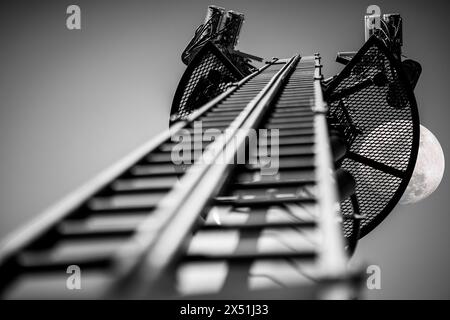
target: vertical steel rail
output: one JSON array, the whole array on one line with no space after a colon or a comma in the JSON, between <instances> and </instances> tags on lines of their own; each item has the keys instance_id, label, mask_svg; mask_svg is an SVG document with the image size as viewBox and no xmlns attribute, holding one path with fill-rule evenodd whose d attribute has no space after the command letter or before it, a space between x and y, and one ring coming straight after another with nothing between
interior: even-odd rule
<instances>
[{"instance_id":1,"label":"vertical steel rail","mask_svg":"<svg viewBox=\"0 0 450 320\"><path fill-rule=\"evenodd\" d=\"M319 228L322 235L322 239L321 246L319 250L319 273L323 278L338 279L345 278L347 273L347 258L344 247L344 241L341 228L338 221L339 213L339 206L336 183L333 172L334 165L332 160L331 149L328 131L328 126L326 118L327 106L323 98L321 83L322 78L321 71L320 57L317 53L315 56L310 58L315 60L314 88L315 100L314 110L316 113L315 119L316 155L316 179L318 185ZM333 291L327 290L326 295L321 298L328 299L333 299L348 298L347 293L338 283Z\"/></svg>"}]
</instances>

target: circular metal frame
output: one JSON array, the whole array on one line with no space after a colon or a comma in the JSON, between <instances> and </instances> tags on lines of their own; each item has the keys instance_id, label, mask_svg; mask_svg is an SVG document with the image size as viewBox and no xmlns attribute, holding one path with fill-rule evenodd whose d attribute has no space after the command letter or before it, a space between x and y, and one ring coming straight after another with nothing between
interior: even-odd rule
<instances>
[{"instance_id":1,"label":"circular metal frame","mask_svg":"<svg viewBox=\"0 0 450 320\"><path fill-rule=\"evenodd\" d=\"M392 118L401 118L401 112L412 122L410 127L403 132L396 133L398 138L407 138L412 140L407 155L405 145L398 145L398 150L402 151L402 157L393 160L387 159L392 163L398 160L398 165L402 168L395 168L359 155L358 147L352 151L355 139L359 139L359 145L364 141L357 137L358 131L362 132L365 128L358 128L358 121L356 120L353 127L347 125L349 121L341 119L341 126L345 128L346 138L350 150L340 164L354 175L357 182L357 188L356 193L360 202L362 218L360 233L360 238L365 236L383 221L398 203L406 188L413 173L418 153L420 134L420 125L417 105L413 91L403 70L401 64L376 36L372 36L364 45L342 71L327 87L326 92L329 99L330 110L329 117L338 110L340 104L345 103L353 106L354 110L349 109L349 114L353 111L360 112L359 117L364 114L364 123L377 122L389 118L381 104L392 106ZM353 162L369 167L396 179L395 186L393 180L375 181L375 187L386 193L385 198L390 198L389 202L383 199L383 208L379 210L380 203L376 204L376 199L373 195L365 196L364 191L358 188L358 179L360 187L364 186L368 179L366 171L362 173L357 171ZM345 216L353 214L354 208L349 199L341 203L342 212ZM343 224L345 236L349 238L353 235L352 224L349 220ZM384 70L387 83L382 83L374 70ZM376 149L385 146L380 144L368 150L376 155ZM387 138L382 136L380 139L392 141L391 137ZM372 75L372 79L368 79L367 74ZM385 101L380 100L384 93ZM385 177L380 174L379 179ZM392 192L388 189L392 187Z\"/></svg>"}]
</instances>

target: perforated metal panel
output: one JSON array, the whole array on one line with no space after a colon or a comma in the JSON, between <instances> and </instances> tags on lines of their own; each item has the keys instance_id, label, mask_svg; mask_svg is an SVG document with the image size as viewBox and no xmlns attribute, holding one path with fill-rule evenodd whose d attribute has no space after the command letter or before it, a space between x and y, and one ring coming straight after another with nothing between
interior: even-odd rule
<instances>
[{"instance_id":1,"label":"perforated metal panel","mask_svg":"<svg viewBox=\"0 0 450 320\"><path fill-rule=\"evenodd\" d=\"M330 124L336 128L340 128L344 135L350 148L341 165L352 173L357 183L356 192L364 218L361 222L360 237L364 236L380 223L392 210L401 197L411 177L417 156L419 139L419 120L415 98L398 61L377 38L373 35L327 89L330 108L328 116ZM352 215L353 209L350 199L341 204L343 215ZM353 233L351 220L344 220L345 237L350 237Z\"/></svg>"},{"instance_id":2,"label":"perforated metal panel","mask_svg":"<svg viewBox=\"0 0 450 320\"><path fill-rule=\"evenodd\" d=\"M216 46L209 41L196 55L187 68L181 79L176 91L172 105L171 112L171 122L184 119L194 111L224 91L229 83L236 82L244 77L240 72Z\"/></svg>"}]
</instances>

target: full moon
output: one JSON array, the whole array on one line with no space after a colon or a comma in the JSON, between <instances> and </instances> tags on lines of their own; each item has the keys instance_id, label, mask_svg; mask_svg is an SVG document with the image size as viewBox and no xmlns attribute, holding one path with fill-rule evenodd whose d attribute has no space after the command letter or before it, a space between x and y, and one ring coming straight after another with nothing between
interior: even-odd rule
<instances>
[{"instance_id":1,"label":"full moon","mask_svg":"<svg viewBox=\"0 0 450 320\"><path fill-rule=\"evenodd\" d=\"M443 177L445 165L444 153L440 144L436 137L425 127L421 125L420 128L420 138L419 149L414 171L410 181L399 203L402 204L408 204L415 203L424 199L433 193L439 185Z\"/></svg>"},{"instance_id":2,"label":"full moon","mask_svg":"<svg viewBox=\"0 0 450 320\"><path fill-rule=\"evenodd\" d=\"M425 127L420 125L420 137L418 155L413 173L408 185L402 197L399 202L401 204L408 204L415 203L431 195L438 187L443 177L445 164L444 154L441 145L435 136ZM399 146L404 145L403 136L396 133L399 128L413 125L409 122L404 120L398 120L384 123L368 133L357 152L361 155L382 163L389 163L390 159L397 158L401 159L405 157L403 148L394 148L393 146ZM384 189L380 187L379 179L373 172L362 169L359 175L364 175L365 179L361 179L362 187L367 188L375 195L381 199L389 198L390 192L386 193ZM382 147L383 141L381 137L390 137L389 146Z\"/></svg>"}]
</instances>

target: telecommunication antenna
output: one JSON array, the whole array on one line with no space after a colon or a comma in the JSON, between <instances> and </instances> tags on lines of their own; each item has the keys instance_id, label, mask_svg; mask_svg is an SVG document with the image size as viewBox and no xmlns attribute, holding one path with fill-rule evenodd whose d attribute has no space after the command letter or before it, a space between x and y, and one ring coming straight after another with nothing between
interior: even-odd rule
<instances>
[{"instance_id":1,"label":"telecommunication antenna","mask_svg":"<svg viewBox=\"0 0 450 320\"><path fill-rule=\"evenodd\" d=\"M30 298L65 298L69 299L106 298L311 299L352 299L359 295L362 278L361 270L349 268L348 262L360 238L375 228L389 213L401 197L411 176L417 156L419 137L419 119L413 89L420 75L420 64L412 60L401 61L401 18L397 15L385 15L382 29L373 31L358 53L338 53L338 60L346 65L342 72L327 81L323 79L319 54L293 56L285 59L273 58L257 69L250 62L262 59L235 50L244 19L243 14L210 5L203 24L198 27L181 57L187 67L180 81L173 99L169 129L149 141L7 239L0 247L0 296L5 299ZM277 174L263 175L264 163L233 163L243 149L253 156L261 148L268 148L278 160ZM79 266L83 273L83 290L66 290L67 266ZM246 139L253 131L266 138L271 130L277 130L277 139L260 139L253 145ZM192 160L181 164L174 162L173 154L181 145ZM201 136L195 136L197 123L202 123ZM183 134L188 134L189 139L175 139ZM209 129L215 129L217 136L211 137Z\"/></svg>"}]
</instances>

